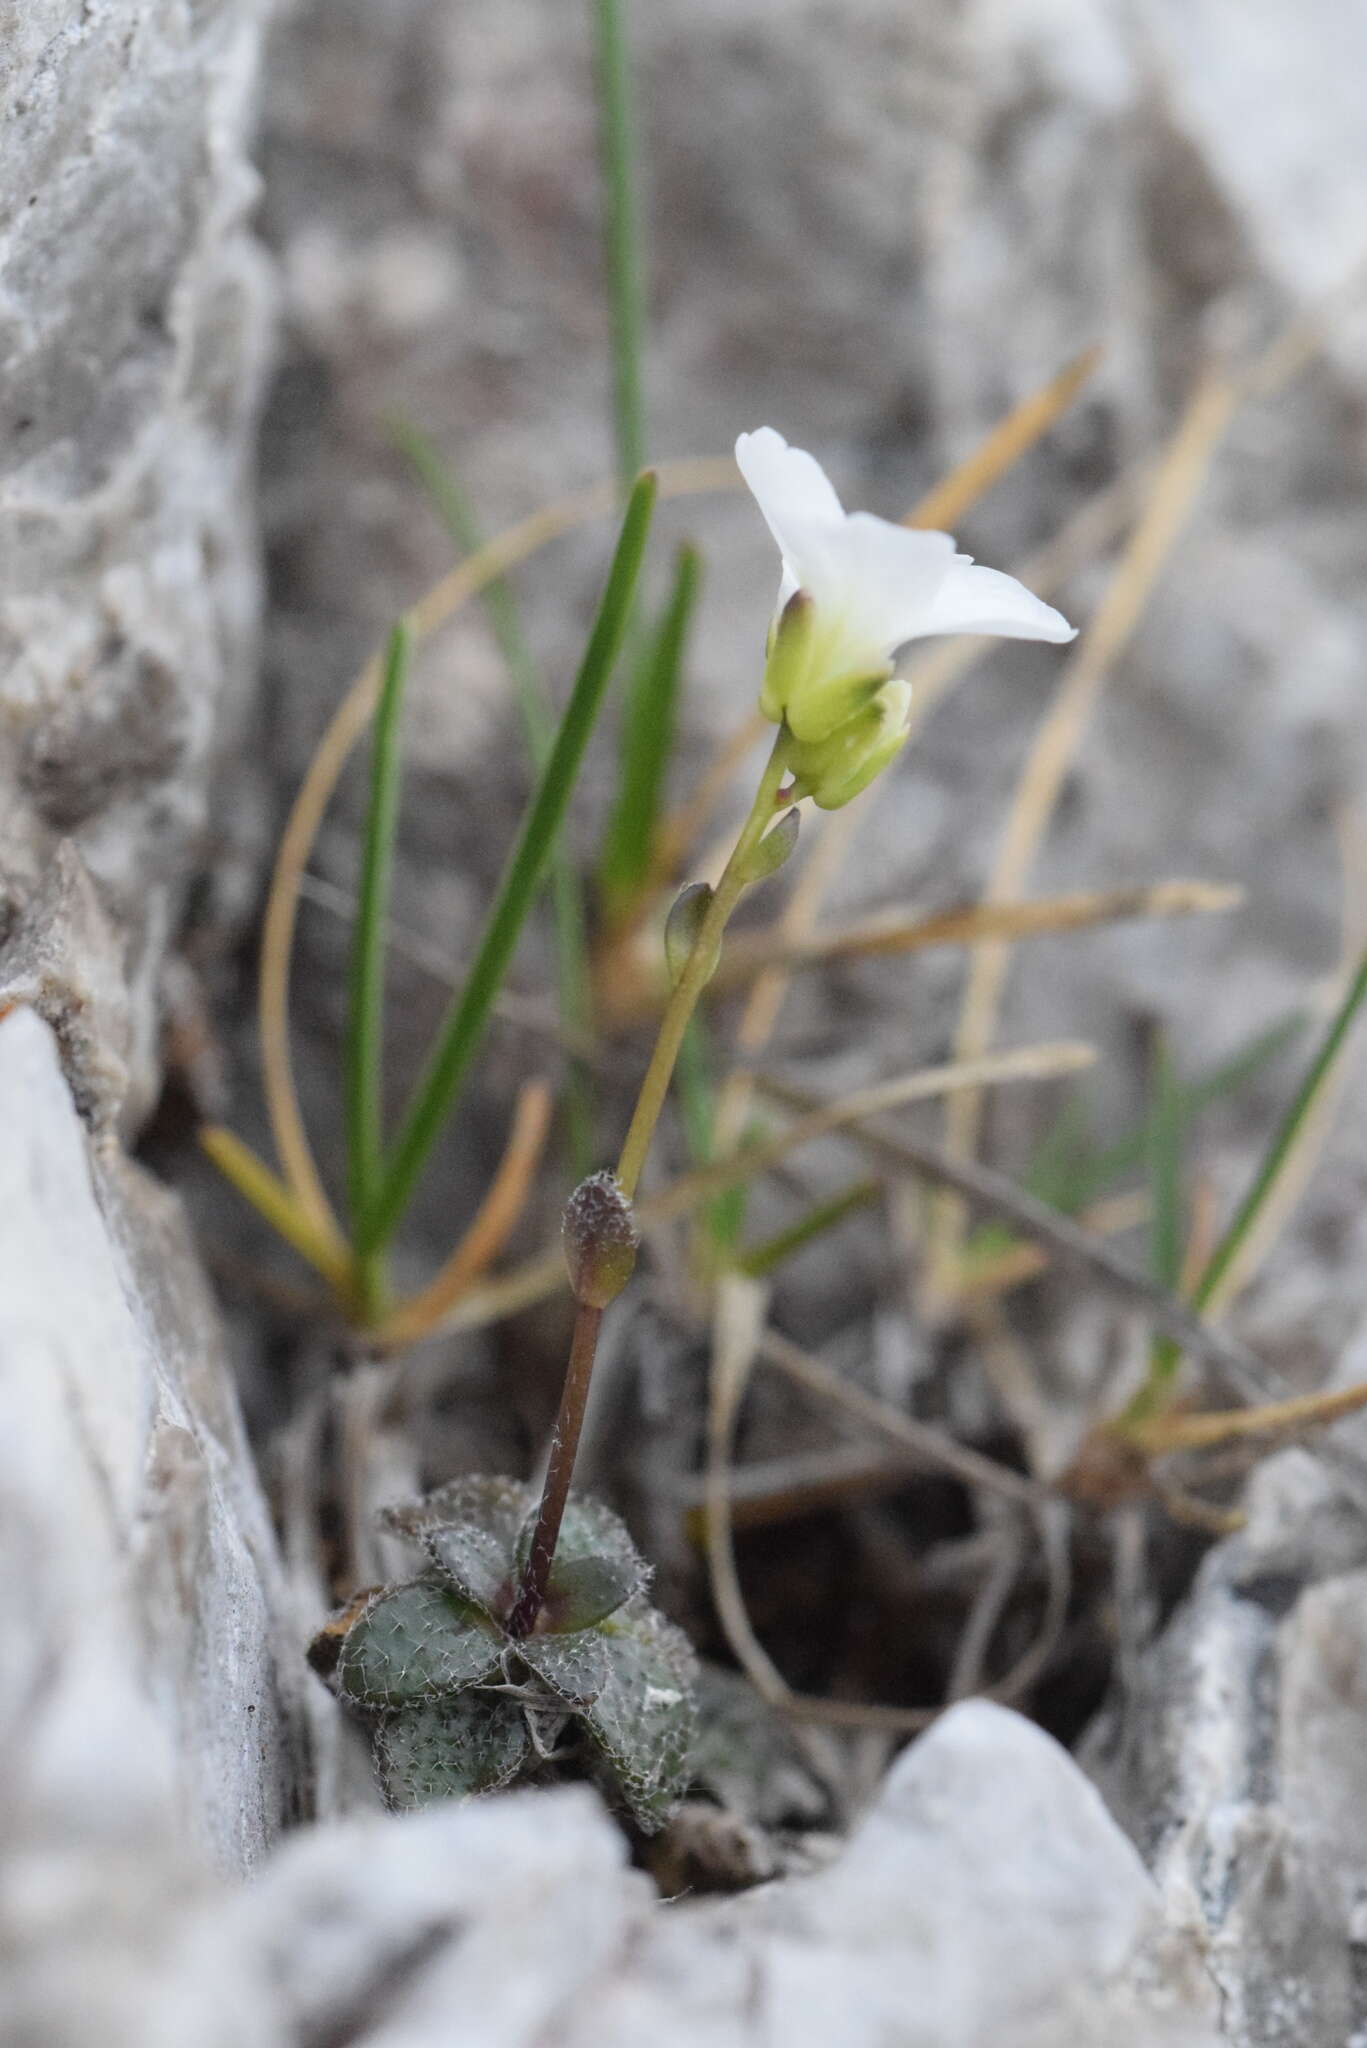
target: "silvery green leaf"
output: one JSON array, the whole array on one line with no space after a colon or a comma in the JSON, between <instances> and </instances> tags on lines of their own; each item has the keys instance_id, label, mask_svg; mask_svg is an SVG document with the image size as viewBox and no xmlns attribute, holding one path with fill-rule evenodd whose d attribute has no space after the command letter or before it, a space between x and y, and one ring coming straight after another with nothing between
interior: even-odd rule
<instances>
[{"instance_id":1,"label":"silvery green leaf","mask_svg":"<svg viewBox=\"0 0 1367 2048\"><path fill-rule=\"evenodd\" d=\"M566 1504L556 1548L553 1573L585 1559L601 1559L621 1568L622 1577L632 1581L628 1592L642 1591L649 1582L650 1568L641 1557L622 1520L595 1497L572 1492ZM525 1565L535 1527L535 1514L529 1515L518 1536L516 1552L519 1570Z\"/></svg>"},{"instance_id":2,"label":"silvery green leaf","mask_svg":"<svg viewBox=\"0 0 1367 2048\"><path fill-rule=\"evenodd\" d=\"M596 1698L611 1676L611 1652L606 1638L599 1629L586 1628L576 1632L561 1634L535 1632L517 1644L517 1653L558 1697L571 1705L580 1706Z\"/></svg>"},{"instance_id":3,"label":"silvery green leaf","mask_svg":"<svg viewBox=\"0 0 1367 2048\"><path fill-rule=\"evenodd\" d=\"M382 1519L398 1533L422 1544L439 1568L467 1598L496 1619L506 1612L513 1590L512 1556L517 1535L532 1502L528 1488L501 1476L469 1475L453 1480L417 1502L385 1510Z\"/></svg>"},{"instance_id":4,"label":"silvery green leaf","mask_svg":"<svg viewBox=\"0 0 1367 2048\"><path fill-rule=\"evenodd\" d=\"M512 1780L528 1758L530 1744L525 1718L516 1702L493 1694L466 1692L424 1703L393 1715L375 1730L374 1753L378 1776L388 1804L395 1809L418 1808L444 1798L467 1796L496 1789Z\"/></svg>"},{"instance_id":5,"label":"silvery green leaf","mask_svg":"<svg viewBox=\"0 0 1367 2048\"><path fill-rule=\"evenodd\" d=\"M600 1751L608 1776L639 1826L646 1832L655 1832L664 1824L686 1788L696 1708L696 1656L684 1634L639 1597L596 1630L608 1649L609 1675L594 1700L583 1705L579 1718Z\"/></svg>"},{"instance_id":6,"label":"silvery green leaf","mask_svg":"<svg viewBox=\"0 0 1367 2048\"><path fill-rule=\"evenodd\" d=\"M552 1636L588 1629L611 1614L642 1589L647 1574L641 1560L633 1556L631 1560L600 1553L583 1557L564 1556L558 1551L549 1576L541 1627Z\"/></svg>"},{"instance_id":7,"label":"silvery green leaf","mask_svg":"<svg viewBox=\"0 0 1367 2048\"><path fill-rule=\"evenodd\" d=\"M504 1639L488 1620L433 1572L415 1581L395 1588L370 1601L343 1639L336 1666L336 1684L345 1697L360 1706L373 1710L462 1690L489 1676L498 1662Z\"/></svg>"}]
</instances>

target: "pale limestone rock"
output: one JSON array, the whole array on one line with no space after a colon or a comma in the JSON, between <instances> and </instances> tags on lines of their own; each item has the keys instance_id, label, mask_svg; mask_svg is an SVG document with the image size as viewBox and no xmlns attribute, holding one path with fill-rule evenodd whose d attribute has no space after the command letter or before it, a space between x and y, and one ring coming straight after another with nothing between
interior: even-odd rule
<instances>
[{"instance_id":1,"label":"pale limestone rock","mask_svg":"<svg viewBox=\"0 0 1367 2048\"><path fill-rule=\"evenodd\" d=\"M75 1111L48 1028L21 1006L0 1022L0 1516L4 1568L0 1575L0 1803L7 1817L0 1847L0 1971L21 2038L170 2044L176 2031L139 2030L138 2000L171 1998L176 1972L163 1979L165 1928L187 1904L258 1863L305 1796L295 1729L302 1675L275 1548L215 1320L176 1203L106 1142L93 1146ZM210 2002L193 2039L228 2039Z\"/></svg>"},{"instance_id":2,"label":"pale limestone rock","mask_svg":"<svg viewBox=\"0 0 1367 2048\"><path fill-rule=\"evenodd\" d=\"M1367 2021L1361 1973L1367 1876L1363 1845L1367 1822L1367 1527L1325 1469L1304 1451L1292 1450L1267 1463L1250 1485L1247 1528L1210 1553L1192 1593L1088 1738L1083 1758L1148 1859L1172 1915L1196 1932L1221 1991L1227 2038L1239 2048L1329 2048L1362 2040Z\"/></svg>"},{"instance_id":3,"label":"pale limestone rock","mask_svg":"<svg viewBox=\"0 0 1367 2048\"><path fill-rule=\"evenodd\" d=\"M250 482L267 328L263 261L245 225L258 188L245 154L264 6L253 0L0 0L0 364L0 939L31 903L63 837L75 840L116 936L129 1002L130 1114L145 1114L157 1084L159 975L193 874L205 867L214 834L225 857L251 815L249 778L239 776L235 804L223 804L222 770L240 741L254 673L259 584Z\"/></svg>"}]
</instances>

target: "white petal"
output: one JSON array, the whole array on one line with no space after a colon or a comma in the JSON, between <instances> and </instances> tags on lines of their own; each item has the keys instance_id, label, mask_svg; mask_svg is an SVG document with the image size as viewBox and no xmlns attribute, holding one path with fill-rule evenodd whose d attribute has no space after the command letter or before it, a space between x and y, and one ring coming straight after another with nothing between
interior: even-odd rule
<instances>
[{"instance_id":1,"label":"white petal","mask_svg":"<svg viewBox=\"0 0 1367 2048\"><path fill-rule=\"evenodd\" d=\"M954 543L948 535L903 527L868 513L849 515L824 567L829 583L810 586L817 605L845 618L851 642L856 640L879 661L887 661L900 644L935 628L925 622L933 613L939 590L954 561Z\"/></svg>"},{"instance_id":2,"label":"white petal","mask_svg":"<svg viewBox=\"0 0 1367 2048\"><path fill-rule=\"evenodd\" d=\"M1065 642L1076 638L1076 631L1057 610L1037 598L1012 576L974 564L970 556L957 555L949 566L917 635L936 633L977 633L1010 638Z\"/></svg>"},{"instance_id":3,"label":"white petal","mask_svg":"<svg viewBox=\"0 0 1367 2048\"><path fill-rule=\"evenodd\" d=\"M821 466L807 451L791 447L777 431L767 426L737 438L736 461L778 545L794 587L807 586L810 573L820 569L824 543L845 519L839 498Z\"/></svg>"}]
</instances>

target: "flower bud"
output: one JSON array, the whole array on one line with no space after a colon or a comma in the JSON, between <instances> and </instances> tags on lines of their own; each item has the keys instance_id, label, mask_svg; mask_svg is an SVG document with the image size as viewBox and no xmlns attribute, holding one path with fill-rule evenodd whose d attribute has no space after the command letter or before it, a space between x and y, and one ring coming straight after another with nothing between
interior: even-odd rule
<instances>
[{"instance_id":1,"label":"flower bud","mask_svg":"<svg viewBox=\"0 0 1367 2048\"><path fill-rule=\"evenodd\" d=\"M585 1307L604 1308L622 1291L633 1273L639 1240L631 1204L612 1171L601 1171L583 1180L570 1197L563 1214L563 1238L567 1267L576 1300Z\"/></svg>"},{"instance_id":2,"label":"flower bud","mask_svg":"<svg viewBox=\"0 0 1367 2048\"><path fill-rule=\"evenodd\" d=\"M871 703L825 737L813 743L790 737L787 756L795 779L795 795L810 795L818 807L829 810L840 808L863 790L899 752L907 737L911 688L908 682L898 678L882 685Z\"/></svg>"}]
</instances>

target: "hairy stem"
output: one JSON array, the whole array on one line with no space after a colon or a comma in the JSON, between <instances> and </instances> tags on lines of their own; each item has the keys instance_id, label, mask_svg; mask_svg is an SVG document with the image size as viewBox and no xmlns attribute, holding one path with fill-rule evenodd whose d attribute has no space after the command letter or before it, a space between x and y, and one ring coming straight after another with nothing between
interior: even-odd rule
<instances>
[{"instance_id":1,"label":"hairy stem","mask_svg":"<svg viewBox=\"0 0 1367 2048\"><path fill-rule=\"evenodd\" d=\"M527 1563L507 1628L510 1635L517 1640L529 1635L543 1606L581 1433L603 1309L581 1303L577 1310L568 1363L540 1506Z\"/></svg>"}]
</instances>

